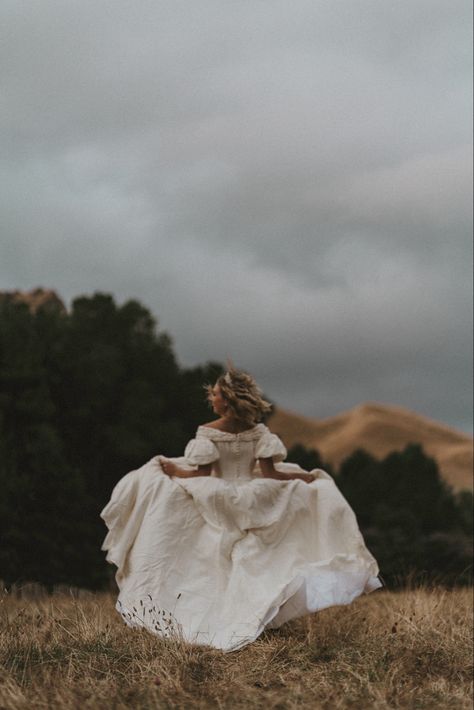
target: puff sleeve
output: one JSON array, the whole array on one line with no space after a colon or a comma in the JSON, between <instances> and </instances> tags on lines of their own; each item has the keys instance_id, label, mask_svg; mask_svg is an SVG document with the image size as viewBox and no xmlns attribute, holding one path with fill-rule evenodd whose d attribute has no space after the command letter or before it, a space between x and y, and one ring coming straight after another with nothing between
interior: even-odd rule
<instances>
[{"instance_id":1,"label":"puff sleeve","mask_svg":"<svg viewBox=\"0 0 474 710\"><path fill-rule=\"evenodd\" d=\"M256 446L255 455L256 459L263 458L267 458L272 457L274 462L282 462L286 457L287 451L283 443L279 437L267 430L258 441Z\"/></svg>"},{"instance_id":2,"label":"puff sleeve","mask_svg":"<svg viewBox=\"0 0 474 710\"><path fill-rule=\"evenodd\" d=\"M184 455L188 464L192 466L204 465L216 461L219 457L219 453L217 448L211 440L206 438L196 438L190 440L185 448Z\"/></svg>"}]
</instances>

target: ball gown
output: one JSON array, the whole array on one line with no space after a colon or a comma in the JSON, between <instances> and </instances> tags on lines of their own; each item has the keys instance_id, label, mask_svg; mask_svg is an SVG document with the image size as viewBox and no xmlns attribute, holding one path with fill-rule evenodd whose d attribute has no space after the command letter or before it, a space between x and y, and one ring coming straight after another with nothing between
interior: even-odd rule
<instances>
[{"instance_id":1,"label":"ball gown","mask_svg":"<svg viewBox=\"0 0 474 710\"><path fill-rule=\"evenodd\" d=\"M329 474L321 469L312 469L313 481L309 483L297 479L279 480L262 477L258 459L272 457L277 471L283 474L307 473L296 464L285 462L287 452L281 440L261 422L246 431L234 434L206 426L198 427L195 437L187 444L183 456L170 459L183 469L194 469L201 464L212 464L212 475L185 478L170 477L163 472L158 456L123 477L114 488L111 499L100 514L109 529L102 547L107 553L106 560L117 566L116 578L119 590L116 608L130 627L143 627L162 637L178 636L188 642L207 645L226 651L236 650L255 640L265 628L277 628L287 621L331 606L349 604L358 596L381 587L376 561L365 545L353 511Z\"/></svg>"}]
</instances>

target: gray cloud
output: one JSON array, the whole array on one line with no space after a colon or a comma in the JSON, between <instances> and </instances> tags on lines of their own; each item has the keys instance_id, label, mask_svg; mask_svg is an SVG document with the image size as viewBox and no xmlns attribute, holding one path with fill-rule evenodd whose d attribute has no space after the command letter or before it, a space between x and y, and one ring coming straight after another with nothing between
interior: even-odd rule
<instances>
[{"instance_id":1,"label":"gray cloud","mask_svg":"<svg viewBox=\"0 0 474 710\"><path fill-rule=\"evenodd\" d=\"M375 2L216 2L98 2L64 3L45 0L41 3L4 2L1 9L4 38L1 50L3 113L1 288L55 287L65 299L96 290L112 291L120 301L135 296L149 306L174 339L179 359L186 365L230 356L256 374L269 395L282 405L313 416L328 416L367 399L400 404L468 431L471 427L472 220L470 4L460 0L417 0L404 4Z\"/></svg>"}]
</instances>

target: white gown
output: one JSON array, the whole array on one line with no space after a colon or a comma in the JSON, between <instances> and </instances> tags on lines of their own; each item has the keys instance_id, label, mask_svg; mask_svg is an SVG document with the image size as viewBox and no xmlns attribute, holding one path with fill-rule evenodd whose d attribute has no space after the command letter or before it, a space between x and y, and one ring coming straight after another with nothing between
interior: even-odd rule
<instances>
[{"instance_id":1,"label":"white gown","mask_svg":"<svg viewBox=\"0 0 474 710\"><path fill-rule=\"evenodd\" d=\"M183 468L195 468L200 464L213 463L212 475L189 478L171 478L164 474L157 457L124 476L114 488L111 499L101 514L109 530L102 548L107 551L107 560L118 567L116 577L120 592L116 606L128 625L146 628L161 636L177 635L192 643L205 644L227 651L236 650L255 640L265 628L275 628L289 620L333 605L348 604L358 596L381 587L376 561L366 547L352 510L329 474L320 469L313 469L314 481L308 484L300 480L281 481L262 477L257 459L272 456L277 470L283 473L305 472L297 464L283 463L287 452L280 439L263 424L236 435L201 425L186 447L184 456L170 459Z\"/></svg>"}]
</instances>

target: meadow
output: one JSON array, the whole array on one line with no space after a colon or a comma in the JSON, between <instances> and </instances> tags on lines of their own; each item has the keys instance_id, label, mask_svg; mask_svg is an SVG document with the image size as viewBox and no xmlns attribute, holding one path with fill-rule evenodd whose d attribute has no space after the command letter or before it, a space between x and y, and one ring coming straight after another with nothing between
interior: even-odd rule
<instances>
[{"instance_id":1,"label":"meadow","mask_svg":"<svg viewBox=\"0 0 474 710\"><path fill-rule=\"evenodd\" d=\"M257 641L239 651L225 654L210 648L189 645L178 640L161 640L145 631L128 629L114 609L114 596L107 593L58 593L27 599L18 594L3 594L0 601L0 706L2 710L99 708L104 710L166 708L267 708L275 710L298 708L357 709L412 708L472 708L472 588L446 589L439 587L419 587L398 591L380 590L356 600L352 605L330 608L292 622L277 630L265 632Z\"/></svg>"}]
</instances>

